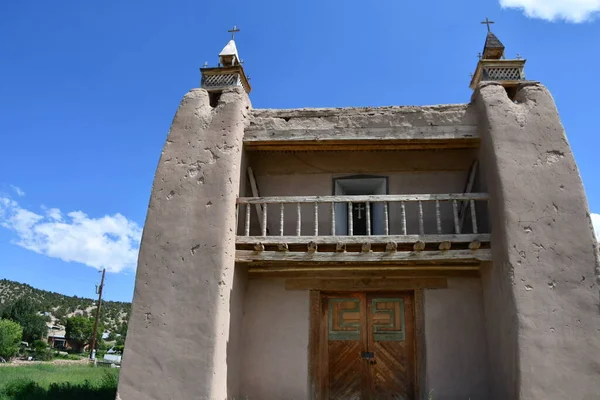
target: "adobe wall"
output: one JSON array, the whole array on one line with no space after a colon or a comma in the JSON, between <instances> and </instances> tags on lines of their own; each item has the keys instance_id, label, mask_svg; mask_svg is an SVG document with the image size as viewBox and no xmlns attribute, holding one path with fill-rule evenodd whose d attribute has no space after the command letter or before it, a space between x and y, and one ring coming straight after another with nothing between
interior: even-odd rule
<instances>
[{"instance_id":1,"label":"adobe wall","mask_svg":"<svg viewBox=\"0 0 600 400\"><path fill-rule=\"evenodd\" d=\"M451 105L421 106L363 107L306 109L253 109L250 114L250 124L246 130L246 137L251 138L265 131L275 139L281 134L291 139L301 136L305 137L314 134L320 136L367 136L372 138L383 137L402 137L418 139L422 132L451 133L455 132L470 133L476 136L476 118L475 111L467 104L455 104Z\"/></svg>"},{"instance_id":2,"label":"adobe wall","mask_svg":"<svg viewBox=\"0 0 600 400\"><path fill-rule=\"evenodd\" d=\"M424 394L433 390L433 398L437 400L453 400L458 399L487 400L489 385L487 347L481 283L479 278L448 278L448 289L425 290L423 298L426 366L426 376L424 384Z\"/></svg>"},{"instance_id":3,"label":"adobe wall","mask_svg":"<svg viewBox=\"0 0 600 400\"><path fill-rule=\"evenodd\" d=\"M487 265L482 275L488 346L490 357L491 399L595 399L600 391L600 322L598 285L599 265L587 202L580 176L551 95L543 85L530 83L523 85L517 93L516 103L509 99L503 87L495 83L483 83L478 87L473 98L480 115L481 159L486 160L483 173L490 195L493 265Z\"/></svg>"},{"instance_id":4,"label":"adobe wall","mask_svg":"<svg viewBox=\"0 0 600 400\"><path fill-rule=\"evenodd\" d=\"M205 399L225 399L228 391L237 392L235 367L228 382L228 350L236 351L238 334L230 335L230 328L238 331L240 312L229 307L241 304L240 292L232 296L231 291L240 285L234 277L235 237L235 205L239 190L243 131L250 102L242 89L231 89L223 92L216 108L210 106L208 93L201 89L193 89L184 96L173 120L156 172L140 249L132 309L119 383L117 398L124 400Z\"/></svg>"},{"instance_id":5,"label":"adobe wall","mask_svg":"<svg viewBox=\"0 0 600 400\"><path fill-rule=\"evenodd\" d=\"M240 392L241 398L258 399L289 399L300 400L308 398L308 345L309 323L309 291L285 291L285 279L249 279L244 303L243 332L240 355L241 371L241 381Z\"/></svg>"}]
</instances>

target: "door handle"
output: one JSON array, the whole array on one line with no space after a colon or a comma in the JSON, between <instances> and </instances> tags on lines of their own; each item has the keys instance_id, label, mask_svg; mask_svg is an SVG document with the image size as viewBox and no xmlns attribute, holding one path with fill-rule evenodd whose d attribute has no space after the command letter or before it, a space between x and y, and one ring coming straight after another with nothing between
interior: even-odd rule
<instances>
[{"instance_id":1,"label":"door handle","mask_svg":"<svg viewBox=\"0 0 600 400\"><path fill-rule=\"evenodd\" d=\"M375 359L371 360L370 359L370 364L373 365L375 365L377 363Z\"/></svg>"}]
</instances>

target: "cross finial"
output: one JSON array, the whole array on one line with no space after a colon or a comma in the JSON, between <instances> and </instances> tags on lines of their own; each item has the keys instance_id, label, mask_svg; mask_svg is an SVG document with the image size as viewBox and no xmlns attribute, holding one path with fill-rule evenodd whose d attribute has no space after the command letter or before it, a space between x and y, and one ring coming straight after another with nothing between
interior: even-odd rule
<instances>
[{"instance_id":1,"label":"cross finial","mask_svg":"<svg viewBox=\"0 0 600 400\"><path fill-rule=\"evenodd\" d=\"M233 29L227 31L231 33L232 33L232 40L234 39L235 33L241 31L237 28L238 27L234 25L233 28Z\"/></svg>"},{"instance_id":2,"label":"cross finial","mask_svg":"<svg viewBox=\"0 0 600 400\"><path fill-rule=\"evenodd\" d=\"M477 54L478 59L481 59L482 58L482 54L480 53Z\"/></svg>"},{"instance_id":3,"label":"cross finial","mask_svg":"<svg viewBox=\"0 0 600 400\"><path fill-rule=\"evenodd\" d=\"M206 60L203 67L206 68L208 67L208 63Z\"/></svg>"},{"instance_id":4,"label":"cross finial","mask_svg":"<svg viewBox=\"0 0 600 400\"><path fill-rule=\"evenodd\" d=\"M486 24L487 26L488 32L491 32L490 25L490 24L494 24L496 22L492 21L490 21L486 16L486 20L480 23L482 24Z\"/></svg>"},{"instance_id":5,"label":"cross finial","mask_svg":"<svg viewBox=\"0 0 600 400\"><path fill-rule=\"evenodd\" d=\"M518 60L522 59L522 56L518 53L517 52L516 59Z\"/></svg>"}]
</instances>

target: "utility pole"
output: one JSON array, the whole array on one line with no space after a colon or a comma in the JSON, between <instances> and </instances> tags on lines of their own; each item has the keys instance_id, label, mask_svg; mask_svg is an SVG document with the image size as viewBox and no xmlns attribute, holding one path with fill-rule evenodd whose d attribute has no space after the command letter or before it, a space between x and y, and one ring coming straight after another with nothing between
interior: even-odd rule
<instances>
[{"instance_id":1,"label":"utility pole","mask_svg":"<svg viewBox=\"0 0 600 400\"><path fill-rule=\"evenodd\" d=\"M100 313L102 298L102 294L104 283L105 273L106 269L102 269L102 276L100 285L96 290L99 296L98 298L98 302L95 320L94 324L93 335L91 339L90 354L90 359L93 360L95 359L95 345L97 333L98 324Z\"/></svg>"}]
</instances>

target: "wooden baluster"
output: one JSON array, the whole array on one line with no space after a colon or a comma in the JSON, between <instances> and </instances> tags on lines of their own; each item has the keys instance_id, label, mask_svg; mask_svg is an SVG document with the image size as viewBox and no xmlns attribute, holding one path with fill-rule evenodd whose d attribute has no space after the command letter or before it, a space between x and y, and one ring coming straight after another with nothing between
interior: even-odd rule
<instances>
[{"instance_id":1,"label":"wooden baluster","mask_svg":"<svg viewBox=\"0 0 600 400\"><path fill-rule=\"evenodd\" d=\"M437 234L442 234L442 227L441 222L440 207L439 200L437 200L435 201L436 211Z\"/></svg>"},{"instance_id":2,"label":"wooden baluster","mask_svg":"<svg viewBox=\"0 0 600 400\"><path fill-rule=\"evenodd\" d=\"M350 202L348 202L348 234L349 236L353 236L353 216L352 203Z\"/></svg>"},{"instance_id":3,"label":"wooden baluster","mask_svg":"<svg viewBox=\"0 0 600 400\"><path fill-rule=\"evenodd\" d=\"M335 214L335 203L333 202L331 202L331 231L332 236L336 236L335 227L336 227Z\"/></svg>"},{"instance_id":4,"label":"wooden baluster","mask_svg":"<svg viewBox=\"0 0 600 400\"><path fill-rule=\"evenodd\" d=\"M477 221L475 205L475 202L472 198L470 201L471 215L472 221L472 225L473 233L476 234L478 233Z\"/></svg>"},{"instance_id":5,"label":"wooden baluster","mask_svg":"<svg viewBox=\"0 0 600 400\"><path fill-rule=\"evenodd\" d=\"M457 201L455 200L452 201L453 208L454 220L455 232L456 234L460 234L460 227L459 223L458 210Z\"/></svg>"},{"instance_id":6,"label":"wooden baluster","mask_svg":"<svg viewBox=\"0 0 600 400\"><path fill-rule=\"evenodd\" d=\"M267 236L267 203L263 203L262 216L262 236Z\"/></svg>"},{"instance_id":7,"label":"wooden baluster","mask_svg":"<svg viewBox=\"0 0 600 400\"><path fill-rule=\"evenodd\" d=\"M370 236L371 234L371 223L370 206L370 202L367 201L366 204L366 224L367 236Z\"/></svg>"},{"instance_id":8,"label":"wooden baluster","mask_svg":"<svg viewBox=\"0 0 600 400\"><path fill-rule=\"evenodd\" d=\"M405 206L405 202L403 201L401 201L401 215L402 229L402 233L403 235L407 235L406 213Z\"/></svg>"},{"instance_id":9,"label":"wooden baluster","mask_svg":"<svg viewBox=\"0 0 600 400\"><path fill-rule=\"evenodd\" d=\"M424 235L424 227L423 212L422 201L420 200L419 199L418 204L419 230L420 235Z\"/></svg>"},{"instance_id":10,"label":"wooden baluster","mask_svg":"<svg viewBox=\"0 0 600 400\"><path fill-rule=\"evenodd\" d=\"M318 236L318 227L319 223L318 214L318 202L315 202L314 205L314 236Z\"/></svg>"},{"instance_id":11,"label":"wooden baluster","mask_svg":"<svg viewBox=\"0 0 600 400\"><path fill-rule=\"evenodd\" d=\"M238 234L239 230L239 211L240 207L239 203L236 203L236 224L235 222L236 230L236 235Z\"/></svg>"},{"instance_id":12,"label":"wooden baluster","mask_svg":"<svg viewBox=\"0 0 600 400\"><path fill-rule=\"evenodd\" d=\"M281 203L280 206L280 236L283 236L284 230L284 203Z\"/></svg>"},{"instance_id":13,"label":"wooden baluster","mask_svg":"<svg viewBox=\"0 0 600 400\"><path fill-rule=\"evenodd\" d=\"M296 232L296 236L301 236L301 203L297 203L297 219Z\"/></svg>"},{"instance_id":14,"label":"wooden baluster","mask_svg":"<svg viewBox=\"0 0 600 400\"><path fill-rule=\"evenodd\" d=\"M250 204L246 203L245 205L246 209L246 226L244 230L244 235L249 236L250 236Z\"/></svg>"},{"instance_id":15,"label":"wooden baluster","mask_svg":"<svg viewBox=\"0 0 600 400\"><path fill-rule=\"evenodd\" d=\"M384 233L386 236L389 235L389 224L388 207L388 203L386 202L384 202Z\"/></svg>"}]
</instances>

